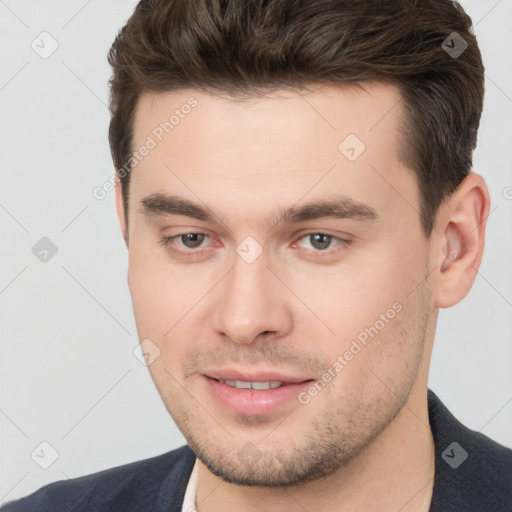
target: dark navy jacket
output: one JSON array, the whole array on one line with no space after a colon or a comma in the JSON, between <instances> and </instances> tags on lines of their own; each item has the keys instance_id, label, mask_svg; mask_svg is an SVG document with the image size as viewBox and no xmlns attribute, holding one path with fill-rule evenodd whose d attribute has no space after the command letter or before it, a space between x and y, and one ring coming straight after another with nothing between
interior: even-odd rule
<instances>
[{"instance_id":1,"label":"dark navy jacket","mask_svg":"<svg viewBox=\"0 0 512 512\"><path fill-rule=\"evenodd\" d=\"M152 512L181 512L185 491L195 460L193 452L186 445L165 454L69 480L55 482L45 486L27 497L8 503L1 508L0 512ZM428 394L429 420L435 444L436 462L433 494L430 512L512 512L512 450L501 445L482 434L467 428L454 417L429 388Z\"/></svg>"}]
</instances>

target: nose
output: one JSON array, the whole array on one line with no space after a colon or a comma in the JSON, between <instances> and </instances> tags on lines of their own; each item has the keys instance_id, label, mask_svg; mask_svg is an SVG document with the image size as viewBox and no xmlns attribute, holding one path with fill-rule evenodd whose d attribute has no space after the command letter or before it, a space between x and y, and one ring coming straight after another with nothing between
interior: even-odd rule
<instances>
[{"instance_id":1,"label":"nose","mask_svg":"<svg viewBox=\"0 0 512 512\"><path fill-rule=\"evenodd\" d=\"M290 307L291 294L283 283L275 276L278 272L270 270L267 266L267 260L263 254L250 264L242 258L235 254L232 270L220 284L220 296L216 296L217 304L214 319L214 329L234 343L246 345L268 334L273 334L272 339L286 336L293 327L293 317Z\"/></svg>"}]
</instances>

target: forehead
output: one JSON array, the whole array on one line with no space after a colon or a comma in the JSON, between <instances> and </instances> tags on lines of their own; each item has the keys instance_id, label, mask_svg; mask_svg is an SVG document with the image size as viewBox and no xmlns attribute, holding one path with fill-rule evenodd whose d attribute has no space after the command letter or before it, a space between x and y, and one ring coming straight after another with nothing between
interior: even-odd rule
<instances>
[{"instance_id":1,"label":"forehead","mask_svg":"<svg viewBox=\"0 0 512 512\"><path fill-rule=\"evenodd\" d=\"M275 91L264 96L238 98L221 95L212 95L190 89L159 93L145 93L140 96L135 110L134 131L134 142L136 147L144 143L144 137L152 133L157 137L172 134L172 139L189 138L192 134L194 139L206 149L215 148L216 152L236 141L246 143L291 143L296 146L305 141L309 150L312 145L320 147L320 142L324 139L326 146L346 133L356 133L365 142L372 142L372 131L380 138L387 133L386 142L393 140L398 142L398 120L402 115L401 95L397 87L391 84L376 82L359 86L350 84L337 87L324 85L312 86L312 91L285 89Z\"/></svg>"},{"instance_id":2,"label":"forehead","mask_svg":"<svg viewBox=\"0 0 512 512\"><path fill-rule=\"evenodd\" d=\"M418 202L413 174L400 163L399 154L401 141L400 122L402 114L401 96L397 86L380 83L365 83L362 88L355 86L319 86L310 90L281 90L264 96L238 100L190 89L160 93L145 93L139 99L135 113L133 147L135 151L150 144L151 148L132 171L130 194L140 197L157 192L179 192L181 196L201 198L212 208L211 197L219 204L230 204L247 197L284 206L283 197L294 203L307 193L312 198L335 189L356 200L372 205L378 210L385 210L401 196L409 206ZM406 210L402 213L409 215L417 212Z\"/></svg>"}]
</instances>

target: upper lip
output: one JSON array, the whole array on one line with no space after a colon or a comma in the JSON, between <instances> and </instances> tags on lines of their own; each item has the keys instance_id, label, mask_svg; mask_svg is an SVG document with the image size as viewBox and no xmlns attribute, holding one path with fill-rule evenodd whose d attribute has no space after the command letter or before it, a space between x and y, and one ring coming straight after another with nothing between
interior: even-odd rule
<instances>
[{"instance_id":1,"label":"upper lip","mask_svg":"<svg viewBox=\"0 0 512 512\"><path fill-rule=\"evenodd\" d=\"M275 381L292 384L312 380L312 377L305 377L294 375L289 375L281 373L277 371L260 371L256 372L252 371L247 371L236 369L208 369L201 372L208 377L219 380L229 380L251 382L262 382Z\"/></svg>"}]
</instances>

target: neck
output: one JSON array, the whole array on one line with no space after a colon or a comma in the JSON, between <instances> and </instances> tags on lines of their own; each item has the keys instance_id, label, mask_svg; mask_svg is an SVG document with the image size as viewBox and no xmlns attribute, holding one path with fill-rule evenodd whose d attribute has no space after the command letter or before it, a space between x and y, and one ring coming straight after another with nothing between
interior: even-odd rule
<instances>
[{"instance_id":1,"label":"neck","mask_svg":"<svg viewBox=\"0 0 512 512\"><path fill-rule=\"evenodd\" d=\"M214 512L231 508L240 512L266 511L271 512L286 510L291 512L309 510L356 512L375 510L383 512L428 512L432 495L435 470L435 458L434 443L429 423L426 385L417 381L405 405L390 424L348 464L329 476L308 483L287 487L270 488L241 486L226 483L211 473L199 460L196 502L197 512Z\"/></svg>"}]
</instances>

